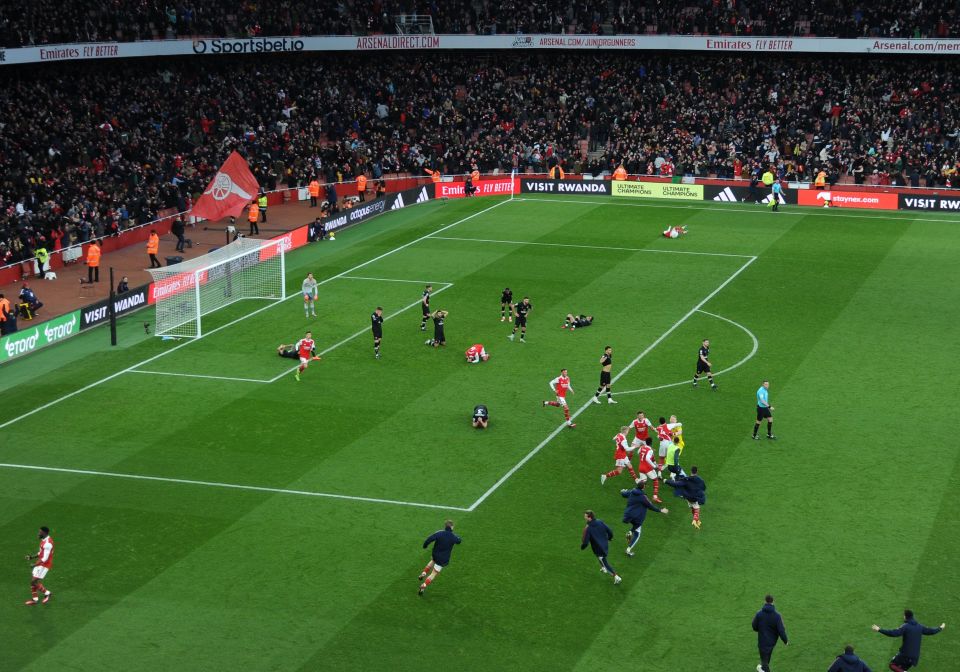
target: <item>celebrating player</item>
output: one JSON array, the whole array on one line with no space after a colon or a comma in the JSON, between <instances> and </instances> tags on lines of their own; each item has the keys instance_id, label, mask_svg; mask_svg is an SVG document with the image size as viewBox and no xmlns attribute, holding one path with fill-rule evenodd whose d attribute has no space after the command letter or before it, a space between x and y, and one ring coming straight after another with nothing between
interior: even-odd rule
<instances>
[{"instance_id":1,"label":"celebrating player","mask_svg":"<svg viewBox=\"0 0 960 672\"><path fill-rule=\"evenodd\" d=\"M422 331L426 331L426 326L427 320L431 317L430 302L430 298L432 290L432 285L427 284L422 294L421 302L422 314L420 329Z\"/></svg>"},{"instance_id":2,"label":"celebrating player","mask_svg":"<svg viewBox=\"0 0 960 672\"><path fill-rule=\"evenodd\" d=\"M315 307L315 303L318 298L318 284L311 272L308 274L302 283L302 290L304 302L305 317L316 316Z\"/></svg>"},{"instance_id":3,"label":"celebrating player","mask_svg":"<svg viewBox=\"0 0 960 672\"><path fill-rule=\"evenodd\" d=\"M612 351L612 346L606 346L600 361L601 369L599 387L593 399L593 403L600 404L599 397L604 390L606 391L608 404L614 404L618 403L612 398L611 385Z\"/></svg>"},{"instance_id":4,"label":"celebrating player","mask_svg":"<svg viewBox=\"0 0 960 672\"><path fill-rule=\"evenodd\" d=\"M519 328L520 331L520 342L525 344L525 339L527 316L532 309L532 305L528 297L524 297L522 301L513 306L514 318L514 328L508 337L512 342Z\"/></svg>"},{"instance_id":5,"label":"celebrating player","mask_svg":"<svg viewBox=\"0 0 960 672\"><path fill-rule=\"evenodd\" d=\"M467 362L473 364L488 360L489 356L486 352L482 344L477 343L471 346L465 352L465 357Z\"/></svg>"},{"instance_id":6,"label":"celebrating player","mask_svg":"<svg viewBox=\"0 0 960 672\"><path fill-rule=\"evenodd\" d=\"M673 429L682 423L674 421L676 416L671 416L671 422L667 422L666 418L660 416L659 423L655 430L658 436L658 463L661 468L664 466L668 448L673 445Z\"/></svg>"},{"instance_id":7,"label":"celebrating player","mask_svg":"<svg viewBox=\"0 0 960 672\"><path fill-rule=\"evenodd\" d=\"M571 420L569 409L565 398L568 391L573 395L574 391L567 373L567 369L563 368L559 376L550 381L549 386L556 396L556 401L543 400L543 406L561 407L563 410L567 426L572 428L576 426Z\"/></svg>"},{"instance_id":8,"label":"celebrating player","mask_svg":"<svg viewBox=\"0 0 960 672\"><path fill-rule=\"evenodd\" d=\"M592 325L593 320L593 316L581 314L575 316L571 313L566 316L564 324L561 328L565 329L569 327L571 331L575 330L577 328L583 328Z\"/></svg>"},{"instance_id":9,"label":"celebrating player","mask_svg":"<svg viewBox=\"0 0 960 672\"><path fill-rule=\"evenodd\" d=\"M663 236L667 238L674 239L678 238L687 234L687 230L686 226L674 226L667 229L663 231Z\"/></svg>"},{"instance_id":10,"label":"celebrating player","mask_svg":"<svg viewBox=\"0 0 960 672\"><path fill-rule=\"evenodd\" d=\"M374 343L375 358L380 360L380 343L382 338L383 310L379 305L371 315L371 326Z\"/></svg>"},{"instance_id":11,"label":"celebrating player","mask_svg":"<svg viewBox=\"0 0 960 672\"><path fill-rule=\"evenodd\" d=\"M49 527L39 527L38 536L40 541L38 553L34 555L28 555L24 558L29 561L35 561L32 571L31 590L32 598L24 603L28 606L33 606L39 603L39 592L43 593L42 603L49 603L51 596L51 591L47 590L43 582L52 565L54 550L54 543L49 534Z\"/></svg>"},{"instance_id":12,"label":"celebrating player","mask_svg":"<svg viewBox=\"0 0 960 672\"><path fill-rule=\"evenodd\" d=\"M644 491L644 485L642 481L637 483L635 488L621 490L621 496L628 500L623 515L623 522L631 525L631 529L626 533L628 545L625 555L634 556L633 549L639 540L642 530L642 526L648 509L665 515L669 513L668 508L660 508L651 503Z\"/></svg>"},{"instance_id":13,"label":"celebrating player","mask_svg":"<svg viewBox=\"0 0 960 672\"><path fill-rule=\"evenodd\" d=\"M628 470L631 476L636 482L638 479L637 475L633 468L630 458L630 454L634 447L628 446L626 436L628 430L628 426L623 426L618 434L613 437L615 445L615 469L600 475L600 483L603 485L609 477L613 477L622 473L624 469Z\"/></svg>"},{"instance_id":14,"label":"celebrating player","mask_svg":"<svg viewBox=\"0 0 960 672\"><path fill-rule=\"evenodd\" d=\"M705 496L706 484L698 474L698 466L692 466L690 476L683 475L665 482L666 485L672 487L675 495L686 500L692 513L692 524L697 530L701 529L700 512L700 507L705 504Z\"/></svg>"},{"instance_id":15,"label":"celebrating player","mask_svg":"<svg viewBox=\"0 0 960 672\"><path fill-rule=\"evenodd\" d=\"M632 446L636 448L644 444L651 445L652 441L649 432L653 427L652 423L645 415L644 411L640 410L637 413L637 418L632 421L632 425L635 431L635 436L632 442Z\"/></svg>"},{"instance_id":16,"label":"celebrating player","mask_svg":"<svg viewBox=\"0 0 960 672\"><path fill-rule=\"evenodd\" d=\"M489 421L489 412L486 406L481 403L474 408L472 419L472 426L475 428L480 428L484 429L487 428Z\"/></svg>"},{"instance_id":17,"label":"celebrating player","mask_svg":"<svg viewBox=\"0 0 960 672\"><path fill-rule=\"evenodd\" d=\"M295 348L298 352L300 364L295 373L295 378L299 383L301 374L308 366L311 358L320 359L316 354L316 348L311 331L307 331L304 337L295 344Z\"/></svg>"},{"instance_id":18,"label":"celebrating player","mask_svg":"<svg viewBox=\"0 0 960 672\"><path fill-rule=\"evenodd\" d=\"M711 364L709 360L709 353L710 343L709 339L704 339L699 349L695 375L693 379L693 387L697 387L698 383L699 377L704 374L708 377L712 390L716 391L718 388L714 381L711 370Z\"/></svg>"},{"instance_id":19,"label":"celebrating player","mask_svg":"<svg viewBox=\"0 0 960 672\"><path fill-rule=\"evenodd\" d=\"M432 558L425 567L417 579L422 582L417 593L422 596L427 588L437 577L444 567L448 566L454 546L461 543L462 538L453 533L454 524L452 520L445 520L444 529L436 532L428 537L423 543L424 550L434 543L432 551Z\"/></svg>"},{"instance_id":20,"label":"celebrating player","mask_svg":"<svg viewBox=\"0 0 960 672\"><path fill-rule=\"evenodd\" d=\"M508 286L502 291L501 302L501 316L500 321L503 322L508 319L508 312L512 310L512 291Z\"/></svg>"},{"instance_id":21,"label":"celebrating player","mask_svg":"<svg viewBox=\"0 0 960 672\"><path fill-rule=\"evenodd\" d=\"M660 476L654 461L652 447L646 443L641 443L637 451L638 459L637 469L638 475L635 481L640 484L642 484L649 480L653 482L653 496L652 498L654 502L661 502L659 495Z\"/></svg>"}]
</instances>

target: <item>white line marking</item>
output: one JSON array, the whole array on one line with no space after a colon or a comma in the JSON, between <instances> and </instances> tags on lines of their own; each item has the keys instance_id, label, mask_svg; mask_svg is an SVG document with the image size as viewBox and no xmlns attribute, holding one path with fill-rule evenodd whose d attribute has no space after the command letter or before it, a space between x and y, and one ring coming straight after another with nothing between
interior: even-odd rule
<instances>
[{"instance_id":1,"label":"white line marking","mask_svg":"<svg viewBox=\"0 0 960 672\"><path fill-rule=\"evenodd\" d=\"M261 383L269 383L269 380L219 376L212 375L192 374L169 372L153 371L140 369L136 369L129 372L130 373L146 374L179 377L219 380L240 382Z\"/></svg>"},{"instance_id":2,"label":"white line marking","mask_svg":"<svg viewBox=\"0 0 960 672\"><path fill-rule=\"evenodd\" d=\"M319 356L323 356L350 341L362 335L370 332L370 328L366 328L355 333L322 351ZM389 315L384 318L385 321L390 319L416 306L420 305L421 300L413 302ZM279 374L268 381L262 381L272 383L291 373L297 369L300 365L296 365L291 368ZM453 286L453 283L443 283L445 286L433 292L434 296L447 289Z\"/></svg>"},{"instance_id":3,"label":"white line marking","mask_svg":"<svg viewBox=\"0 0 960 672\"><path fill-rule=\"evenodd\" d=\"M422 508L461 511L468 511L468 509L461 507L395 500L290 489L184 479L78 469L50 467L34 465L0 463L0 468L16 469L118 478L180 484L193 485L280 494L337 499L353 501L397 505Z\"/></svg>"},{"instance_id":4,"label":"white line marking","mask_svg":"<svg viewBox=\"0 0 960 672\"><path fill-rule=\"evenodd\" d=\"M200 339L192 339L131 366L32 409L27 412L0 424L0 430L24 419L109 381L169 354ZM377 256L354 267L322 281L318 285L324 284L338 278L348 275L354 271L406 248L428 238L492 210L510 201L504 200L498 202L493 205L432 232ZM283 301L276 301L210 331L202 335L205 337L238 323L274 306L279 305ZM293 292L287 298L299 297L301 292Z\"/></svg>"},{"instance_id":5,"label":"white line marking","mask_svg":"<svg viewBox=\"0 0 960 672\"><path fill-rule=\"evenodd\" d=\"M758 205L756 209L752 208L733 208L717 202L714 206L675 205L661 202L637 203L632 203L616 201L596 201L565 199L533 198L517 198L516 201L525 202L537 202L541 201L559 203L573 203L593 205L613 205L623 207L651 207L671 209L690 209L704 211L724 209L734 212L765 214L770 215L766 207ZM905 211L885 211L874 215L868 214L849 214L836 212L837 208L832 208L829 212L831 217L866 219L889 219L889 215L893 213L901 213ZM814 210L822 211L824 210L805 206L790 206L794 207L802 207L811 212L800 212L779 210L777 215L794 216L805 216L812 214ZM907 216L902 218L897 217L897 221L918 221L940 223L951 223L950 219L915 218Z\"/></svg>"},{"instance_id":6,"label":"white line marking","mask_svg":"<svg viewBox=\"0 0 960 672\"><path fill-rule=\"evenodd\" d=\"M752 264L758 257L752 256L721 284L678 320L628 364L612 379L611 384L615 383L659 344L663 341L690 317L715 296ZM468 511L473 511L480 505L513 475L557 436L566 427L565 423L557 427L539 444L528 453L473 503L468 507ZM571 421L575 419L593 404L591 396L571 417Z\"/></svg>"},{"instance_id":7,"label":"white line marking","mask_svg":"<svg viewBox=\"0 0 960 672\"><path fill-rule=\"evenodd\" d=\"M507 240L437 236L432 236L432 239L439 240L477 242L504 244L527 245L568 248L604 250L672 254L706 256L731 257L749 259L752 255L687 251L675 250L666 250L647 248L634 248L570 244L538 242L530 241Z\"/></svg>"},{"instance_id":8,"label":"white line marking","mask_svg":"<svg viewBox=\"0 0 960 672\"><path fill-rule=\"evenodd\" d=\"M749 329L738 323L725 317L701 310L698 312L727 322L734 325L744 331L752 339L752 348L749 354L734 364L720 371L713 373L714 377L734 370L753 358L759 347L759 343L756 337ZM619 392L615 392L614 396L648 392L691 384L691 380L687 379L676 383L666 384L653 387Z\"/></svg>"},{"instance_id":9,"label":"white line marking","mask_svg":"<svg viewBox=\"0 0 960 672\"><path fill-rule=\"evenodd\" d=\"M343 276L339 279L354 280L365 280L387 282L411 283L427 285L432 284L451 284L449 283L437 283L429 281L417 280L382 278L358 276Z\"/></svg>"}]
</instances>

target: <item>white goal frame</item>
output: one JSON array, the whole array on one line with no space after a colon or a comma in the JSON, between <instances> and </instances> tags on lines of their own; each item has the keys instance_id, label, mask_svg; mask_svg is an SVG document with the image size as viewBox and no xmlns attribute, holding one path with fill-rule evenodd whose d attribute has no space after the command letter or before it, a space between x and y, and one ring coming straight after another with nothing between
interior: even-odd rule
<instances>
[{"instance_id":1,"label":"white goal frame","mask_svg":"<svg viewBox=\"0 0 960 672\"><path fill-rule=\"evenodd\" d=\"M191 260L165 267L148 269L153 276L156 313L155 335L188 338L199 338L203 336L203 317L239 301L247 299L282 301L287 298L285 287L285 262L286 240L265 240L241 238L228 245Z\"/></svg>"}]
</instances>

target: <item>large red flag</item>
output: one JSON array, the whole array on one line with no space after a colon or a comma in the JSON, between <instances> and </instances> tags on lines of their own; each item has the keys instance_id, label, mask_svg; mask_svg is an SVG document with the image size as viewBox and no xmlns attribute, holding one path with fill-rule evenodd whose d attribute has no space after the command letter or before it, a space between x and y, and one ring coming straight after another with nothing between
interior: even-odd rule
<instances>
[{"instance_id":1,"label":"large red flag","mask_svg":"<svg viewBox=\"0 0 960 672\"><path fill-rule=\"evenodd\" d=\"M215 221L227 216L238 216L246 205L256 197L259 187L258 183L249 169L247 161L234 150L198 199L191 212L193 216Z\"/></svg>"}]
</instances>

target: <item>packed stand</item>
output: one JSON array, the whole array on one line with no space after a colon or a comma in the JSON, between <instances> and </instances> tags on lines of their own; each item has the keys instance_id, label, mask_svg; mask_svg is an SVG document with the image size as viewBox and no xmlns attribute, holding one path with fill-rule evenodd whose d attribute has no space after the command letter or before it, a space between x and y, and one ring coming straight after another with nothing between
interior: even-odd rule
<instances>
[{"instance_id":1,"label":"packed stand","mask_svg":"<svg viewBox=\"0 0 960 672\"><path fill-rule=\"evenodd\" d=\"M290 35L342 35L396 32L395 16L414 14L431 16L435 32L451 34L575 33L614 34L709 34L788 36L808 34L837 37L959 37L960 25L957 4L914 0L840 0L831 4L809 0L777 4L762 0L688 0L678 3L655 0L611 0L603 3L586 0L345 0L287 0L276 2L242 2L215 0L194 3L153 0L109 0L105 2L74 0L64 3L47 0L7 0L0 9L0 45L10 47L77 42L125 41L195 37L248 37Z\"/></svg>"},{"instance_id":2,"label":"packed stand","mask_svg":"<svg viewBox=\"0 0 960 672\"><path fill-rule=\"evenodd\" d=\"M478 60L458 54L439 55L427 62L415 55L329 55L104 64L92 78L86 65L0 70L0 257L5 263L31 257L39 245L51 250L149 221L163 208L185 210L233 148L247 156L262 187L306 186L314 176L327 183L351 179L361 171L376 180L392 172L424 175L427 168L449 174L518 170L544 173L559 162L566 171L602 174L622 164L630 174L748 177L755 166L772 164L785 179L810 180L823 168L833 180L938 187L952 186L960 168L958 72L951 60L763 58L687 55L683 60L640 53L581 55L576 69L546 53Z\"/></svg>"}]
</instances>

